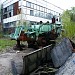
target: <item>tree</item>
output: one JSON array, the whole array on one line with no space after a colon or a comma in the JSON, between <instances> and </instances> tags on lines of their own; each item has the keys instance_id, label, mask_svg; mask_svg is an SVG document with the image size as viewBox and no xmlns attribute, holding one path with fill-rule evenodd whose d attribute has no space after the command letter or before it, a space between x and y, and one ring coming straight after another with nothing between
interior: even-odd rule
<instances>
[{"instance_id":1,"label":"tree","mask_svg":"<svg viewBox=\"0 0 75 75\"><path fill-rule=\"evenodd\" d=\"M75 22L75 7L72 7L72 10L70 10L70 17L71 21Z\"/></svg>"},{"instance_id":2,"label":"tree","mask_svg":"<svg viewBox=\"0 0 75 75\"><path fill-rule=\"evenodd\" d=\"M71 7L73 8L71 10L67 10L63 12L62 17L62 22L65 30L64 35L66 37L71 38L75 37L75 7Z\"/></svg>"}]
</instances>

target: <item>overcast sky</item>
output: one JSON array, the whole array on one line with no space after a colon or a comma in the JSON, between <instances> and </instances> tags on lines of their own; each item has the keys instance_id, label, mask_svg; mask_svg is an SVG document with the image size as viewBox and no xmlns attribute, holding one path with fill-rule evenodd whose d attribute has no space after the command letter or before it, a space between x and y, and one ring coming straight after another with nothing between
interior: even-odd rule
<instances>
[{"instance_id":1,"label":"overcast sky","mask_svg":"<svg viewBox=\"0 0 75 75\"><path fill-rule=\"evenodd\" d=\"M71 7L75 7L75 0L46 0L49 2L56 5L57 6L62 8L63 9L70 9ZM0 0L0 3L4 1L6 0Z\"/></svg>"},{"instance_id":2,"label":"overcast sky","mask_svg":"<svg viewBox=\"0 0 75 75\"><path fill-rule=\"evenodd\" d=\"M75 0L46 0L49 1L51 3L56 5L62 8L63 9L70 9L71 7L75 7Z\"/></svg>"}]
</instances>

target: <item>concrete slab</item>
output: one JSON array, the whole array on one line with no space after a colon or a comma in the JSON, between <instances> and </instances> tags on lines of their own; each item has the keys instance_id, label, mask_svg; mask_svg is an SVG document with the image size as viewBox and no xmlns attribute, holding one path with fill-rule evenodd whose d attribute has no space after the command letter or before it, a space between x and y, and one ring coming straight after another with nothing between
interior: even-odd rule
<instances>
[{"instance_id":1,"label":"concrete slab","mask_svg":"<svg viewBox=\"0 0 75 75\"><path fill-rule=\"evenodd\" d=\"M73 53L72 56L70 56L66 62L65 63L65 64L60 67L58 71L55 75L75 75L75 53Z\"/></svg>"}]
</instances>

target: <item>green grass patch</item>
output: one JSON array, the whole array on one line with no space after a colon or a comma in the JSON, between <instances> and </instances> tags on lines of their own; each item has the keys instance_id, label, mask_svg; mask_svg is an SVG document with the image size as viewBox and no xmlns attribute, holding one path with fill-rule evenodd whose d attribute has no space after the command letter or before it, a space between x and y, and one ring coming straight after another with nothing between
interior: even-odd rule
<instances>
[{"instance_id":1,"label":"green grass patch","mask_svg":"<svg viewBox=\"0 0 75 75\"><path fill-rule=\"evenodd\" d=\"M16 41L15 40L5 39L0 39L0 51L4 51L7 47L11 47L15 45L16 43Z\"/></svg>"}]
</instances>

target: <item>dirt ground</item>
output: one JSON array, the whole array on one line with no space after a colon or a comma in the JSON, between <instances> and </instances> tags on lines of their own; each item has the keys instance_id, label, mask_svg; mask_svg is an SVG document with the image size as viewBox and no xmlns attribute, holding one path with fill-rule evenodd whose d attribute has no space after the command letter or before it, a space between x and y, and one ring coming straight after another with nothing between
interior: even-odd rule
<instances>
[{"instance_id":1,"label":"dirt ground","mask_svg":"<svg viewBox=\"0 0 75 75\"><path fill-rule=\"evenodd\" d=\"M12 49L14 48L10 48L9 50L8 48L8 51L4 53L0 54L0 75L17 75L21 74L23 67L23 56L24 56L29 53L33 51L33 49L29 49L27 48L23 51L17 51Z\"/></svg>"}]
</instances>

